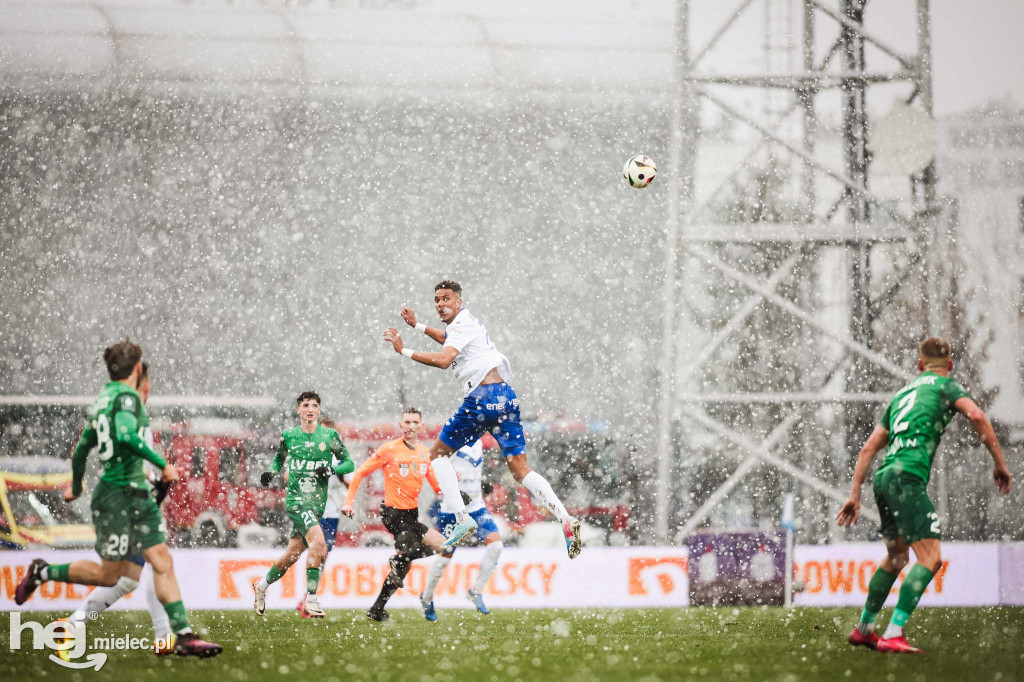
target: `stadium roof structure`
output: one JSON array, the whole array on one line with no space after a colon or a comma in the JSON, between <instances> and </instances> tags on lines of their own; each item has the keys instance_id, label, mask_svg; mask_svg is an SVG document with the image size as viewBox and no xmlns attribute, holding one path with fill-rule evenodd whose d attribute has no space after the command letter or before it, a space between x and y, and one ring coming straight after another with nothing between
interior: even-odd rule
<instances>
[{"instance_id":1,"label":"stadium roof structure","mask_svg":"<svg viewBox=\"0 0 1024 682\"><path fill-rule=\"evenodd\" d=\"M281 405L277 400L264 396L238 396L163 395L150 397L149 406L160 406L190 408L207 406L258 409L268 409ZM75 395L0 395L0 406L91 406L95 401L95 396Z\"/></svg>"},{"instance_id":2,"label":"stadium roof structure","mask_svg":"<svg viewBox=\"0 0 1024 682\"><path fill-rule=\"evenodd\" d=\"M671 90L673 54L672 2L655 2L642 8L610 2L566 2L560 11L535 0L520 0L513 9L457 3L388 9L235 6L155 1L95 0L0 0L0 87L15 87L20 91L124 91L148 93L243 92L292 94L312 97L361 92L369 96L416 94L449 96L486 91L553 91L603 94L618 92L637 97Z\"/></svg>"}]
</instances>

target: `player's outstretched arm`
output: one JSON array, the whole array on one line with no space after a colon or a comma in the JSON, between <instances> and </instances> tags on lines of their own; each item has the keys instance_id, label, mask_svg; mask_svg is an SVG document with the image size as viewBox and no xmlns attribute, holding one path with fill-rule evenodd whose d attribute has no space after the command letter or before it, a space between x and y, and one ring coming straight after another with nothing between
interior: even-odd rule
<instances>
[{"instance_id":1,"label":"player's outstretched arm","mask_svg":"<svg viewBox=\"0 0 1024 682\"><path fill-rule=\"evenodd\" d=\"M404 344L396 328L389 328L384 331L383 336L384 341L391 344L396 353L402 354L422 364L443 369L449 368L460 351L451 346L446 346L439 352L412 351L404 348Z\"/></svg>"},{"instance_id":2,"label":"player's outstretched arm","mask_svg":"<svg viewBox=\"0 0 1024 682\"><path fill-rule=\"evenodd\" d=\"M357 467L352 475L352 479L348 484L348 488L344 503L340 511L341 514L350 517L354 516L354 502L359 487L364 477L384 466L388 459L383 447L377 450L365 461Z\"/></svg>"},{"instance_id":3,"label":"player's outstretched arm","mask_svg":"<svg viewBox=\"0 0 1024 682\"><path fill-rule=\"evenodd\" d=\"M115 439L128 447L128 449L136 455L150 462L155 466L162 470L166 469L168 465L161 455L153 450L138 434L138 419L133 413L127 410L118 410L114 415L114 422L113 426Z\"/></svg>"},{"instance_id":4,"label":"player's outstretched arm","mask_svg":"<svg viewBox=\"0 0 1024 682\"><path fill-rule=\"evenodd\" d=\"M837 515L837 524L842 527L849 527L858 522L860 514L861 489L867 475L871 463L878 451L884 448L888 442L889 436L889 430L877 424L874 430L867 439L859 452L854 474L849 498Z\"/></svg>"},{"instance_id":5,"label":"player's outstretched arm","mask_svg":"<svg viewBox=\"0 0 1024 682\"><path fill-rule=\"evenodd\" d=\"M403 307L400 313L403 319L409 326L413 327L422 332L427 336L439 344L443 344L445 340L445 335L444 330L428 326L423 323L418 323L414 310L407 307Z\"/></svg>"},{"instance_id":6,"label":"player's outstretched arm","mask_svg":"<svg viewBox=\"0 0 1024 682\"><path fill-rule=\"evenodd\" d=\"M331 449L333 457L332 468L333 473L341 477L354 471L355 465L346 447L337 431L336 430L331 442Z\"/></svg>"},{"instance_id":7,"label":"player's outstretched arm","mask_svg":"<svg viewBox=\"0 0 1024 682\"><path fill-rule=\"evenodd\" d=\"M994 462L993 476L998 489L1002 494L1008 494L1011 488L1012 478L1008 469L996 435L990 421L987 416L973 400L967 397L961 397L954 404L955 408L970 420L973 427L990 453Z\"/></svg>"},{"instance_id":8,"label":"player's outstretched arm","mask_svg":"<svg viewBox=\"0 0 1024 682\"><path fill-rule=\"evenodd\" d=\"M261 483L264 487L268 487L274 475L281 471L287 456L288 450L286 441L283 436L279 442L279 446L271 463L269 469L261 474Z\"/></svg>"}]
</instances>

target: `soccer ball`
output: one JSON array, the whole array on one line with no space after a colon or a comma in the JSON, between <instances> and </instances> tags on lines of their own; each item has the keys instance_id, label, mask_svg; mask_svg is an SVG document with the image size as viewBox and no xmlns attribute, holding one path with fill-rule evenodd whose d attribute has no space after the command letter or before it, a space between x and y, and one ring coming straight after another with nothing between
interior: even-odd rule
<instances>
[{"instance_id":1,"label":"soccer ball","mask_svg":"<svg viewBox=\"0 0 1024 682\"><path fill-rule=\"evenodd\" d=\"M623 169L623 175L633 188L643 188L649 185L655 178L657 171L654 161L651 158L644 155L636 155L627 160Z\"/></svg>"}]
</instances>

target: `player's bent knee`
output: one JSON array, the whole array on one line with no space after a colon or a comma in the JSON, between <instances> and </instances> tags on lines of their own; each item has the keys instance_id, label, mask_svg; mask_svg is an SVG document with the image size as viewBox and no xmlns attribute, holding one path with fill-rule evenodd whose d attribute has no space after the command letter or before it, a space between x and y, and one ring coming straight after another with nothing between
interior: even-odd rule
<instances>
[{"instance_id":1,"label":"player's bent knee","mask_svg":"<svg viewBox=\"0 0 1024 682\"><path fill-rule=\"evenodd\" d=\"M148 563L152 566L154 573L161 574L173 573L173 559L166 545L158 545L143 552L144 557Z\"/></svg>"}]
</instances>

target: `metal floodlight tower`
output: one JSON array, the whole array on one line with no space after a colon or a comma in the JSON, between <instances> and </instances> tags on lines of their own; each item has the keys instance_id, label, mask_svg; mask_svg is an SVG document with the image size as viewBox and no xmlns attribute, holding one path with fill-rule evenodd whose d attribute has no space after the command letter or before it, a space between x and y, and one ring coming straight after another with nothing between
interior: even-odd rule
<instances>
[{"instance_id":1,"label":"metal floodlight tower","mask_svg":"<svg viewBox=\"0 0 1024 682\"><path fill-rule=\"evenodd\" d=\"M923 285L927 315L922 331L934 331L937 302L930 268L917 269L923 258L933 265L932 238L936 209L934 160L909 175L907 200L895 202L870 190L867 93L873 85L907 83L906 104L930 119L932 112L929 0L907 0L916 12L916 54L906 54L864 28L865 0L740 0L718 27L694 26L689 0L678 0L676 20L676 79L673 103L670 171L673 177L670 193L663 299L664 312L657 453L655 536L658 544L683 541L749 472L766 465L833 501L844 502L847 493L785 457L785 444L797 437L793 428L822 404L842 405L848 446L866 435L875 406L890 397L888 392L872 391L871 372L905 380L909 374L876 350L871 325L908 279ZM842 357L827 375L831 378L847 364L840 392L824 392L824 385L795 391L728 392L682 391L687 382L730 338L744 335L744 321L760 306L774 306L808 329L837 343ZM707 210L729 187L744 186L748 162L767 149L773 165L777 154L787 157L796 169L801 209L793 219L775 222L724 223L706 218ZM670 528L673 486L687 483L672 480L676 429L684 419L742 453L732 474L696 509L684 509L689 520ZM706 331L709 338L697 348L679 345L681 312L676 302L685 262L715 270L750 294L722 327ZM800 306L776 291L801 262L826 249L845 252L849 291L848 324L844 329L823 323L815 311ZM696 155L700 118L696 103L713 105L728 118L755 131L758 138L727 178L698 203L694 196L695 179L701 171ZM724 74L702 71L702 61L740 17L758 2L763 5L765 71ZM708 414L704 405L752 405L781 404L795 406L764 439ZM757 278L719 257L714 248L724 244L749 246L791 244L791 253L767 279ZM819 148L817 97L830 91L840 93L842 158L826 159ZM909 245L906 266L885 281L886 287L872 286L871 253L879 244ZM765 104L761 111L743 112L722 90L761 90ZM793 59L792 7L802 7L802 59ZM837 34L825 54L816 49L816 36ZM691 51L690 34L711 36L703 45ZM878 518L873 509L864 509L865 517ZM883 292L872 298L873 287Z\"/></svg>"}]
</instances>

